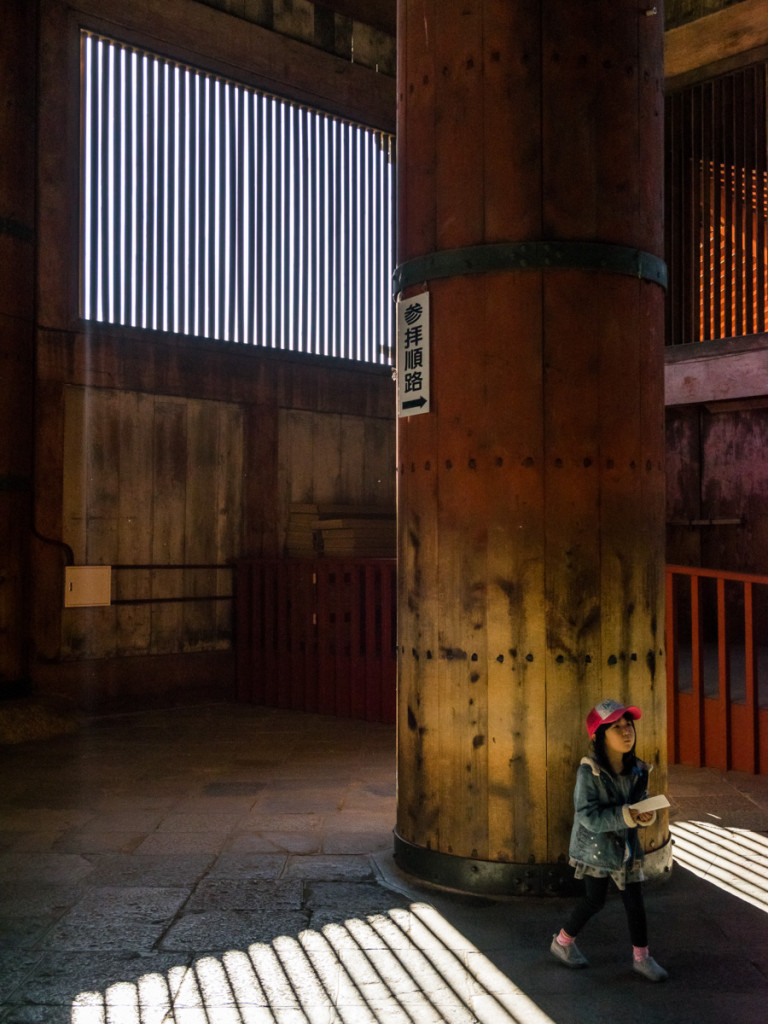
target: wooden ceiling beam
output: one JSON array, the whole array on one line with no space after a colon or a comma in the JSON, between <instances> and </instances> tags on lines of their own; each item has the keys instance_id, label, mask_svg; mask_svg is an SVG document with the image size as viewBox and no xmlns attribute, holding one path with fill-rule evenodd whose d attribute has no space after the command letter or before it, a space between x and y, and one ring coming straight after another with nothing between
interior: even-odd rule
<instances>
[{"instance_id":1,"label":"wooden ceiling beam","mask_svg":"<svg viewBox=\"0 0 768 1024\"><path fill-rule=\"evenodd\" d=\"M742 0L738 3L679 27L668 30L665 34L665 74L668 85L672 79L678 79L704 69L711 69L716 65L723 65L722 70L729 70L725 65L742 54L768 47L768 19L766 15L766 0Z\"/></svg>"},{"instance_id":2,"label":"wooden ceiling beam","mask_svg":"<svg viewBox=\"0 0 768 1024\"><path fill-rule=\"evenodd\" d=\"M313 0L315 6L334 11L334 12L378 29L393 36L396 34L396 0Z\"/></svg>"}]
</instances>

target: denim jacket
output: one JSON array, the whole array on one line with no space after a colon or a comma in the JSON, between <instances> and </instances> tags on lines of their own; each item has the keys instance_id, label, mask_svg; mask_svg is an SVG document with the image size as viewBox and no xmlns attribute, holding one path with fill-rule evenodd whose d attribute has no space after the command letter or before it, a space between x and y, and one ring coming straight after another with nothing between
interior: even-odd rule
<instances>
[{"instance_id":1,"label":"denim jacket","mask_svg":"<svg viewBox=\"0 0 768 1024\"><path fill-rule=\"evenodd\" d=\"M616 776L601 767L592 758L584 757L578 769L574 795L575 816L570 840L569 855L572 860L585 865L587 869L602 869L608 872L619 871L626 864L630 869L642 862L644 854L638 838L638 825L651 825L655 819L655 811L650 822L636 824L632 819L627 805L646 798L649 773L653 766L639 760L629 776Z\"/></svg>"}]
</instances>

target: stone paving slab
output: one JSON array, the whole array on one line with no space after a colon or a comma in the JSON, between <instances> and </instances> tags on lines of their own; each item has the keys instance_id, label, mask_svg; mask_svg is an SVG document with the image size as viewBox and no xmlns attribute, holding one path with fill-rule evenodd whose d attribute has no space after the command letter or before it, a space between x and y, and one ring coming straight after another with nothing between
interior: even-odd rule
<instances>
[{"instance_id":1,"label":"stone paving slab","mask_svg":"<svg viewBox=\"0 0 768 1024\"><path fill-rule=\"evenodd\" d=\"M40 944L44 949L88 951L152 950L174 919L187 898L187 891L182 888L108 886L90 889L74 907L68 912L46 933Z\"/></svg>"},{"instance_id":2,"label":"stone paving slab","mask_svg":"<svg viewBox=\"0 0 768 1024\"><path fill-rule=\"evenodd\" d=\"M158 948L183 952L191 950L201 951L223 949L247 949L254 943L270 943L276 935L285 934L293 935L308 927L308 917L307 912L288 910L279 906L267 906L255 911L221 910L212 909L191 913L182 914L157 941Z\"/></svg>"},{"instance_id":3,"label":"stone paving slab","mask_svg":"<svg viewBox=\"0 0 768 1024\"><path fill-rule=\"evenodd\" d=\"M124 886L148 885L155 886L186 886L191 888L210 866L213 859L210 855L201 853L185 854L181 851L164 855L139 854L135 851L130 854L109 853L90 857L92 872L84 881L85 885L104 886L110 884Z\"/></svg>"},{"instance_id":4,"label":"stone paving slab","mask_svg":"<svg viewBox=\"0 0 768 1024\"><path fill-rule=\"evenodd\" d=\"M233 836L228 841L225 847L225 851L233 854L244 853L256 854L269 853L293 853L305 855L320 852L323 842L323 834L319 830L311 832L272 832L266 831L253 833L247 832Z\"/></svg>"},{"instance_id":5,"label":"stone paving slab","mask_svg":"<svg viewBox=\"0 0 768 1024\"><path fill-rule=\"evenodd\" d=\"M762 830L766 824L766 813L756 806L749 804L742 807L734 807L733 793L713 798L707 801L707 810L702 814L701 800L694 797L677 798L670 814L670 822L696 820L703 820L718 824L727 823L727 827L755 830Z\"/></svg>"},{"instance_id":6,"label":"stone paving slab","mask_svg":"<svg viewBox=\"0 0 768 1024\"><path fill-rule=\"evenodd\" d=\"M370 914L380 914L385 913L394 906L408 906L408 898L393 899L393 894L372 879L359 882L353 882L346 879L339 881L318 880L307 883L304 887L304 905L314 914L321 912L332 915L338 920L341 911L345 917L364 917Z\"/></svg>"},{"instance_id":7,"label":"stone paving slab","mask_svg":"<svg viewBox=\"0 0 768 1024\"><path fill-rule=\"evenodd\" d=\"M22 880L28 880L44 884L77 884L90 874L92 866L88 858L75 853L33 852L21 850L17 852L9 851L0 854L0 882L10 882Z\"/></svg>"},{"instance_id":8,"label":"stone paving slab","mask_svg":"<svg viewBox=\"0 0 768 1024\"><path fill-rule=\"evenodd\" d=\"M214 832L185 832L166 831L156 832L144 837L134 852L138 855L146 856L159 855L183 855L204 854L215 855L223 849L226 841L226 833Z\"/></svg>"},{"instance_id":9,"label":"stone paving slab","mask_svg":"<svg viewBox=\"0 0 768 1024\"><path fill-rule=\"evenodd\" d=\"M217 878L208 876L199 883L185 905L185 913L201 912L206 909L247 911L270 910L300 910L303 902L303 883L297 879L284 879L273 881L268 881L251 878Z\"/></svg>"},{"instance_id":10,"label":"stone paving slab","mask_svg":"<svg viewBox=\"0 0 768 1024\"><path fill-rule=\"evenodd\" d=\"M3 943L0 953L0 1007L8 1000L13 992L18 991L22 982L33 973L43 959L44 954L40 951L18 950Z\"/></svg>"},{"instance_id":11,"label":"stone paving slab","mask_svg":"<svg viewBox=\"0 0 768 1024\"><path fill-rule=\"evenodd\" d=\"M329 855L323 853L311 856L289 855L284 871L284 876L307 879L366 879L372 877L373 872L368 854L360 855L347 854Z\"/></svg>"},{"instance_id":12,"label":"stone paving slab","mask_svg":"<svg viewBox=\"0 0 768 1024\"><path fill-rule=\"evenodd\" d=\"M282 877L289 855L281 853L243 853L223 852L215 859L209 871L209 877L219 876L231 878L275 879Z\"/></svg>"},{"instance_id":13,"label":"stone paving slab","mask_svg":"<svg viewBox=\"0 0 768 1024\"><path fill-rule=\"evenodd\" d=\"M131 1007L135 1005L138 988L159 977L171 1000L179 990L188 970L190 960L176 955L153 952L142 956L135 952L97 952L47 953L24 979L13 1000L9 1000L3 1008L2 1024L73 1024L73 1004L107 1004L113 1007Z\"/></svg>"},{"instance_id":14,"label":"stone paving slab","mask_svg":"<svg viewBox=\"0 0 768 1024\"><path fill-rule=\"evenodd\" d=\"M93 812L82 810L44 807L11 808L0 816L0 829L5 834L11 833L39 831L61 831L71 829L81 828L94 817Z\"/></svg>"},{"instance_id":15,"label":"stone paving slab","mask_svg":"<svg viewBox=\"0 0 768 1024\"><path fill-rule=\"evenodd\" d=\"M39 949L43 942L45 935L56 922L58 917L52 914L38 913L19 913L12 916L0 914L0 941L5 950Z\"/></svg>"},{"instance_id":16,"label":"stone paving slab","mask_svg":"<svg viewBox=\"0 0 768 1024\"><path fill-rule=\"evenodd\" d=\"M126 832L94 831L85 830L83 832L59 834L51 839L50 848L60 853L74 852L78 851L87 857L93 854L111 853L120 854L132 854L142 843L146 837L146 833ZM24 848L21 844L13 848L19 850Z\"/></svg>"},{"instance_id":17,"label":"stone paving slab","mask_svg":"<svg viewBox=\"0 0 768 1024\"><path fill-rule=\"evenodd\" d=\"M0 906L6 915L47 913L58 916L73 906L79 899L83 891L82 886L44 884L33 879L17 879L12 881L0 883Z\"/></svg>"},{"instance_id":18,"label":"stone paving slab","mask_svg":"<svg viewBox=\"0 0 768 1024\"><path fill-rule=\"evenodd\" d=\"M39 832L18 832L6 834L0 842L0 852L27 853L52 852L85 852L78 843L72 848L67 848L66 843L69 833L48 830Z\"/></svg>"},{"instance_id":19,"label":"stone paving slab","mask_svg":"<svg viewBox=\"0 0 768 1024\"><path fill-rule=\"evenodd\" d=\"M324 825L324 816L316 812L301 813L281 811L276 813L268 812L259 809L242 818L238 824L237 831L242 833L261 832L295 832L299 833L314 832L321 830Z\"/></svg>"},{"instance_id":20,"label":"stone paving slab","mask_svg":"<svg viewBox=\"0 0 768 1024\"><path fill-rule=\"evenodd\" d=\"M344 804L344 791L333 789L315 789L283 790L263 797L255 810L255 814L298 813L305 814L316 813L325 814L339 811Z\"/></svg>"},{"instance_id":21,"label":"stone paving slab","mask_svg":"<svg viewBox=\"0 0 768 1024\"><path fill-rule=\"evenodd\" d=\"M392 836L390 831L369 831L358 830L350 832L335 832L325 837L322 843L322 853L327 855L342 854L368 854L390 849L392 844Z\"/></svg>"}]
</instances>

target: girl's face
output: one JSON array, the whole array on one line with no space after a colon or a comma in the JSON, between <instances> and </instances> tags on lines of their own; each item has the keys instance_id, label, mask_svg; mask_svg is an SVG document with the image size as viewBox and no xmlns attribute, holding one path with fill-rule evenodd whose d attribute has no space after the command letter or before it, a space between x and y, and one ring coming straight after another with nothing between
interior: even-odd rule
<instances>
[{"instance_id":1,"label":"girl's face","mask_svg":"<svg viewBox=\"0 0 768 1024\"><path fill-rule=\"evenodd\" d=\"M635 742L635 730L632 717L624 716L607 727L605 733L605 742L606 750L622 755L631 751Z\"/></svg>"}]
</instances>

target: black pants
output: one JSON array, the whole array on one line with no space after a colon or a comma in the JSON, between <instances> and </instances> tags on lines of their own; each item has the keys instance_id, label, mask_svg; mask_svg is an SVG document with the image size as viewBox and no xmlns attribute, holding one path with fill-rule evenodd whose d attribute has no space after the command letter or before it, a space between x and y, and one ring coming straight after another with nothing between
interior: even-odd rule
<instances>
[{"instance_id":1,"label":"black pants","mask_svg":"<svg viewBox=\"0 0 768 1024\"><path fill-rule=\"evenodd\" d=\"M603 908L606 898L610 877L593 877L585 875L583 880L585 885L585 894L575 908L564 927L565 932L574 938L589 920ZM634 946L644 947L648 945L646 917L641 882L628 883L621 894L627 918L631 940Z\"/></svg>"}]
</instances>

